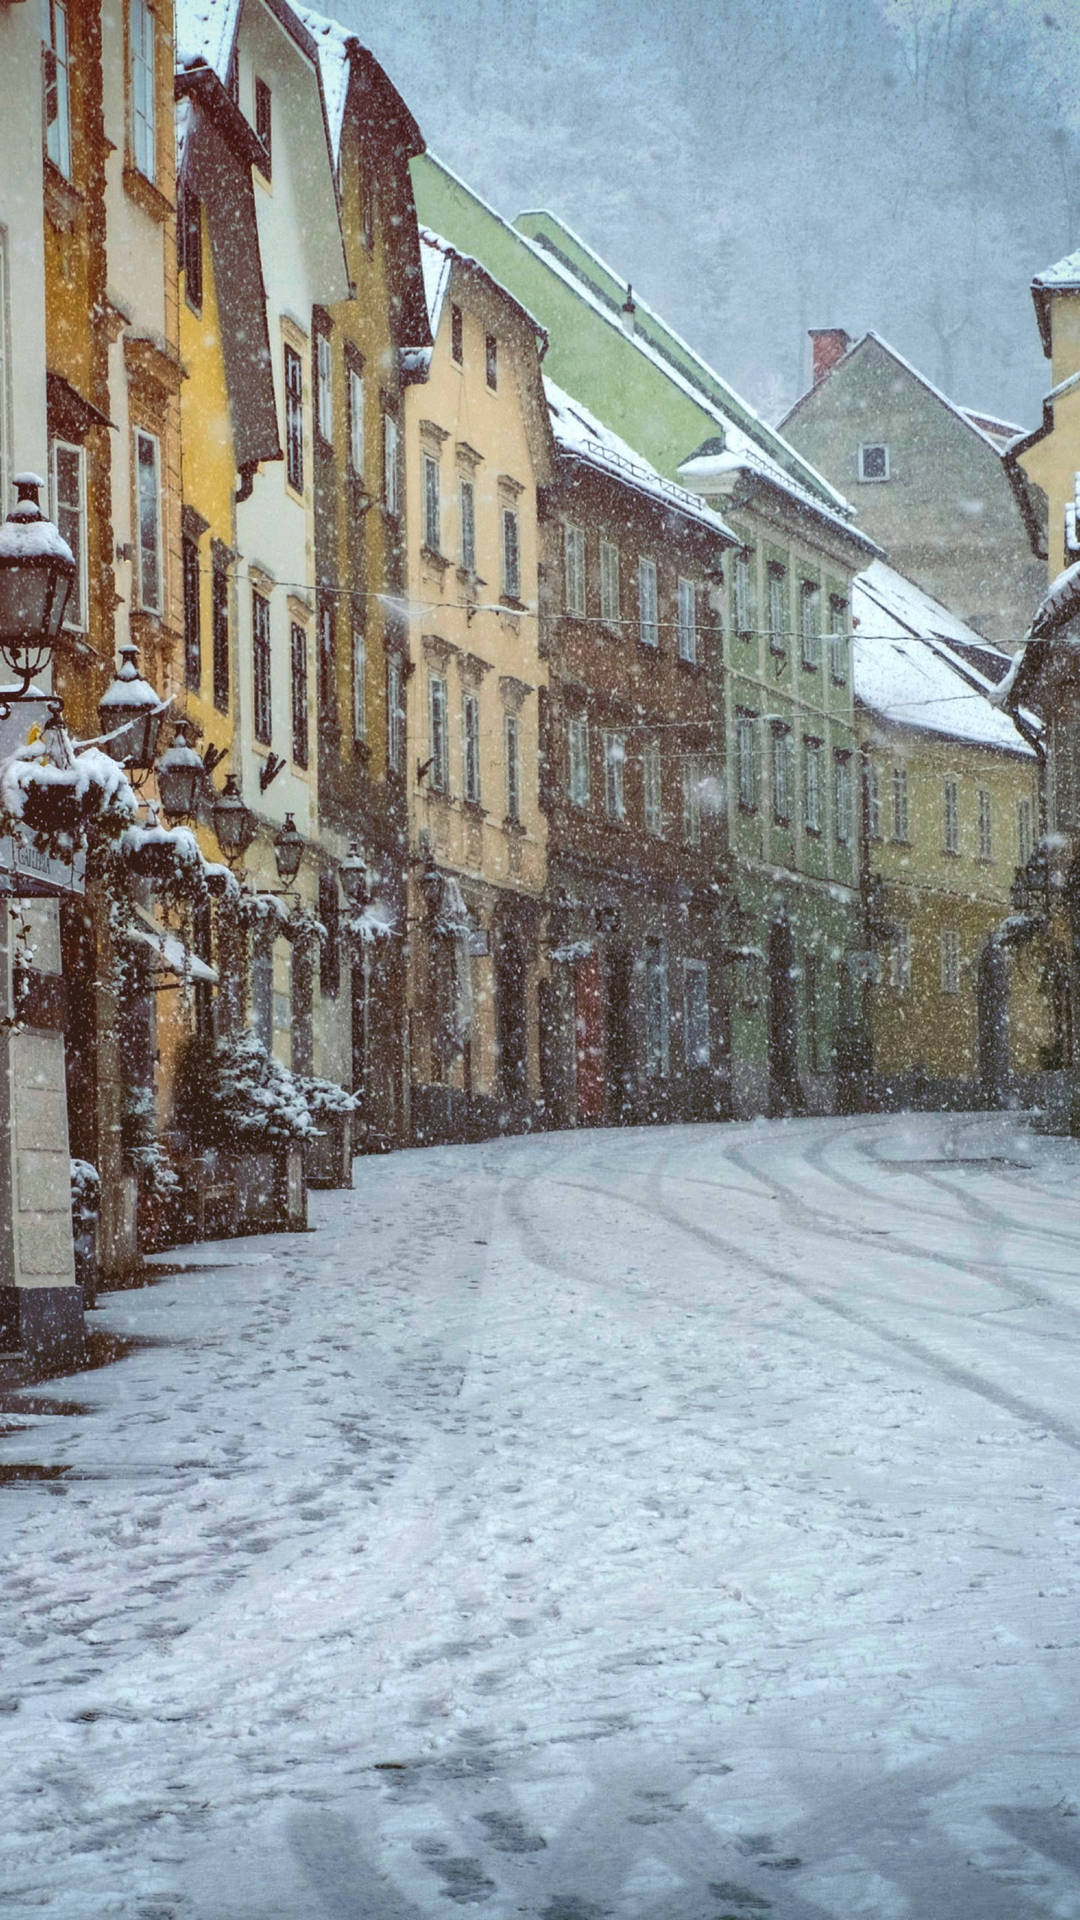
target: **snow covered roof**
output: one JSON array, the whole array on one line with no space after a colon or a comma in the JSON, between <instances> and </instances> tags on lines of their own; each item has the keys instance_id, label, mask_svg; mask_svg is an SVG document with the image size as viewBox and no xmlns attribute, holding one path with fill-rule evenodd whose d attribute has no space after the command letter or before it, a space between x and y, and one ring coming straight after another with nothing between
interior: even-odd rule
<instances>
[{"instance_id":1,"label":"snow covered roof","mask_svg":"<svg viewBox=\"0 0 1080 1920\"><path fill-rule=\"evenodd\" d=\"M179 69L201 64L209 65L222 81L226 80L240 9L240 0L175 0L174 17L176 64Z\"/></svg>"},{"instance_id":2,"label":"snow covered roof","mask_svg":"<svg viewBox=\"0 0 1080 1920\"><path fill-rule=\"evenodd\" d=\"M1033 277L1032 286L1063 289L1075 288L1080 289L1080 248L1068 254L1054 264Z\"/></svg>"},{"instance_id":3,"label":"snow covered roof","mask_svg":"<svg viewBox=\"0 0 1080 1920\"><path fill-rule=\"evenodd\" d=\"M317 50L333 153L336 161L339 153L350 72L350 47L359 47L360 43L356 35L336 21L303 6L297 6L295 12L314 40Z\"/></svg>"},{"instance_id":4,"label":"snow covered roof","mask_svg":"<svg viewBox=\"0 0 1080 1920\"><path fill-rule=\"evenodd\" d=\"M959 411L986 436L992 440L1001 452L1015 440L1023 436L1025 429L1017 424L1005 421L983 410L960 406Z\"/></svg>"},{"instance_id":5,"label":"snow covered roof","mask_svg":"<svg viewBox=\"0 0 1080 1920\"><path fill-rule=\"evenodd\" d=\"M422 225L419 229L421 261L432 336L437 333L453 266L455 261L472 273L478 274L508 302L534 331L545 346L548 338L546 330L513 294L478 260L455 247L443 237Z\"/></svg>"},{"instance_id":6,"label":"snow covered roof","mask_svg":"<svg viewBox=\"0 0 1080 1920\"><path fill-rule=\"evenodd\" d=\"M889 723L1028 756L1032 750L996 702L1010 663L1006 657L935 599L883 562L878 560L853 580L852 599L854 691L859 704Z\"/></svg>"},{"instance_id":7,"label":"snow covered roof","mask_svg":"<svg viewBox=\"0 0 1080 1920\"><path fill-rule=\"evenodd\" d=\"M720 515L703 503L700 497L664 477L647 460L573 397L546 376L544 381L555 440L558 447L614 474L628 485L710 528L728 542L739 545L742 541L727 525Z\"/></svg>"},{"instance_id":8,"label":"snow covered roof","mask_svg":"<svg viewBox=\"0 0 1080 1920\"><path fill-rule=\"evenodd\" d=\"M712 442L706 442L703 448L679 465L679 475L692 487L706 493L711 485L722 487L744 475L763 481L844 534L846 538L857 541L868 555L881 553L877 543L853 525L849 518L825 505L820 498L799 486L760 446L730 423L725 429L723 447L714 449Z\"/></svg>"},{"instance_id":9,"label":"snow covered roof","mask_svg":"<svg viewBox=\"0 0 1080 1920\"><path fill-rule=\"evenodd\" d=\"M727 428L740 428L789 481L793 476L784 461L803 475L802 483L811 497L818 492L842 514L852 514L851 506L832 484L709 365L635 290L631 298L635 327L629 334L623 324L624 307L590 277L584 274L545 232L531 232L521 223L545 221L582 253L614 290L630 290L627 282L562 219L546 210L519 214L512 229L554 271L640 351L657 364ZM642 329L642 319L655 329L656 339Z\"/></svg>"}]
</instances>

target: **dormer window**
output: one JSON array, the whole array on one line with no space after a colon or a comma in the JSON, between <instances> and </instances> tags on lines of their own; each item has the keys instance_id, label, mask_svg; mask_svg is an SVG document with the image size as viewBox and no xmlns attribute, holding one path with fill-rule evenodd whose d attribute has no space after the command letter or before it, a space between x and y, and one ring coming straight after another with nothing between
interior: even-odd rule
<instances>
[{"instance_id":1,"label":"dormer window","mask_svg":"<svg viewBox=\"0 0 1080 1920\"><path fill-rule=\"evenodd\" d=\"M889 447L883 443L866 443L859 447L859 478L863 481L880 482L889 480L890 474Z\"/></svg>"},{"instance_id":2,"label":"dormer window","mask_svg":"<svg viewBox=\"0 0 1080 1920\"><path fill-rule=\"evenodd\" d=\"M271 179L272 165L272 94L269 85L257 76L254 83L255 131L265 153L265 164L260 169L267 180Z\"/></svg>"}]
</instances>

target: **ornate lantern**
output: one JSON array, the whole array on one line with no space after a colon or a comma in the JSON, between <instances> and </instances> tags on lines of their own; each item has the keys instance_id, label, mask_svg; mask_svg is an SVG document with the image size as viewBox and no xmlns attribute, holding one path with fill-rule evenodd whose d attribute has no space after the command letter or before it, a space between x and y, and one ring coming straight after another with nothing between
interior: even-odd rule
<instances>
[{"instance_id":1,"label":"ornate lantern","mask_svg":"<svg viewBox=\"0 0 1080 1920\"><path fill-rule=\"evenodd\" d=\"M100 725L112 757L122 762L136 780L146 777L153 766L166 705L138 669L138 648L130 641L120 649L120 666L98 705Z\"/></svg>"},{"instance_id":2,"label":"ornate lantern","mask_svg":"<svg viewBox=\"0 0 1080 1920\"><path fill-rule=\"evenodd\" d=\"M347 902L352 908L361 907L366 904L368 891L368 872L366 863L355 842L350 845L348 856L340 863L339 872L340 883Z\"/></svg>"},{"instance_id":3,"label":"ornate lantern","mask_svg":"<svg viewBox=\"0 0 1080 1920\"><path fill-rule=\"evenodd\" d=\"M243 857L255 836L256 828L255 815L242 799L235 774L229 773L222 793L216 797L212 809L212 820L215 833L224 858L230 868Z\"/></svg>"},{"instance_id":4,"label":"ornate lantern","mask_svg":"<svg viewBox=\"0 0 1080 1920\"><path fill-rule=\"evenodd\" d=\"M184 720L177 723L172 744L156 762L155 771L162 810L170 823L194 819L205 781L205 767L191 741L191 723Z\"/></svg>"},{"instance_id":5,"label":"ornate lantern","mask_svg":"<svg viewBox=\"0 0 1080 1920\"><path fill-rule=\"evenodd\" d=\"M296 826L292 812L287 812L281 829L274 839L273 846L278 875L286 888L290 887L297 875L301 862L305 843Z\"/></svg>"},{"instance_id":6,"label":"ornate lantern","mask_svg":"<svg viewBox=\"0 0 1080 1920\"><path fill-rule=\"evenodd\" d=\"M34 676L48 666L61 628L76 572L75 558L54 524L46 518L38 503L38 491L45 483L35 474L23 473L13 478L19 499L0 529L0 657L22 682L13 698L24 698Z\"/></svg>"}]
</instances>

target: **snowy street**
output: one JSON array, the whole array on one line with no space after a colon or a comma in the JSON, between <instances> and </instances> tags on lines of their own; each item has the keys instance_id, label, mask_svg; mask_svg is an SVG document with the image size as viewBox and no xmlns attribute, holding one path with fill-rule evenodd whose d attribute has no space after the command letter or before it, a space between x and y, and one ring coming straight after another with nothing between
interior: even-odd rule
<instances>
[{"instance_id":1,"label":"snowy street","mask_svg":"<svg viewBox=\"0 0 1080 1920\"><path fill-rule=\"evenodd\" d=\"M313 1232L187 1248L159 1258L156 1284L107 1296L93 1324L132 1341L117 1364L48 1385L1 1416L0 1911L82 1920L115 1914L145 1920L408 1920L462 1909L542 1920L849 1920L1080 1920L1080 1154L1004 1115L923 1115L556 1135L356 1161L353 1192L312 1195Z\"/></svg>"}]
</instances>

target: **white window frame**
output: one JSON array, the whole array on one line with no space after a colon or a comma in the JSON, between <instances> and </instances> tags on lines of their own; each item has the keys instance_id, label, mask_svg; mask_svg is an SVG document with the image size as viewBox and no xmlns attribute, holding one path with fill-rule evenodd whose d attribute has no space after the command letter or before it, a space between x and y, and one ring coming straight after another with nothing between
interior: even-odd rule
<instances>
[{"instance_id":1,"label":"white window frame","mask_svg":"<svg viewBox=\"0 0 1080 1920\"><path fill-rule=\"evenodd\" d=\"M504 761L507 823L521 824L521 785L520 730L518 716L515 712L507 710L504 714Z\"/></svg>"},{"instance_id":2,"label":"white window frame","mask_svg":"<svg viewBox=\"0 0 1080 1920\"><path fill-rule=\"evenodd\" d=\"M650 739L644 744L642 757L643 817L645 830L656 837L662 836L663 830L661 745L659 739Z\"/></svg>"},{"instance_id":3,"label":"white window frame","mask_svg":"<svg viewBox=\"0 0 1080 1920\"><path fill-rule=\"evenodd\" d=\"M315 332L316 424L322 440L328 444L333 444L333 397L331 337L323 327Z\"/></svg>"},{"instance_id":4,"label":"white window frame","mask_svg":"<svg viewBox=\"0 0 1080 1920\"><path fill-rule=\"evenodd\" d=\"M819 583L803 577L799 584L799 609L800 655L803 668L808 671L817 671L821 664L821 589Z\"/></svg>"},{"instance_id":5,"label":"white window frame","mask_svg":"<svg viewBox=\"0 0 1080 1920\"><path fill-rule=\"evenodd\" d=\"M156 48L154 15L145 0L130 0L131 113L132 157L137 171L152 183L157 181L155 76Z\"/></svg>"},{"instance_id":6,"label":"white window frame","mask_svg":"<svg viewBox=\"0 0 1080 1920\"><path fill-rule=\"evenodd\" d=\"M54 87L57 110L55 118L45 122L45 148L48 159L66 179L70 179L72 168L70 99L70 63L68 25L68 8L65 0L44 0L43 36L45 47L45 100L43 114L47 115L49 88Z\"/></svg>"},{"instance_id":7,"label":"white window frame","mask_svg":"<svg viewBox=\"0 0 1080 1920\"><path fill-rule=\"evenodd\" d=\"M879 779L877 766L871 759L864 762L864 777L866 800L867 836L869 840L880 840L882 836L881 803Z\"/></svg>"},{"instance_id":8,"label":"white window frame","mask_svg":"<svg viewBox=\"0 0 1080 1920\"><path fill-rule=\"evenodd\" d=\"M749 813L758 811L760 803L760 773L758 759L758 717L755 713L739 711L736 716L735 742L736 752L737 803L742 811Z\"/></svg>"},{"instance_id":9,"label":"white window frame","mask_svg":"<svg viewBox=\"0 0 1080 1920\"><path fill-rule=\"evenodd\" d=\"M684 981L683 1051L687 1070L706 1068L711 1064L711 1046L707 965L701 960L685 959L683 963Z\"/></svg>"},{"instance_id":10,"label":"white window frame","mask_svg":"<svg viewBox=\"0 0 1080 1920\"><path fill-rule=\"evenodd\" d=\"M367 737L366 699L367 695L367 661L366 632L363 623L354 617L352 627L352 681L353 737L355 742L365 742Z\"/></svg>"},{"instance_id":11,"label":"white window frame","mask_svg":"<svg viewBox=\"0 0 1080 1920\"><path fill-rule=\"evenodd\" d=\"M285 472L286 486L295 494L303 494L306 468L305 453L305 429L304 356L298 345L290 338L282 343L282 376L284 393L285 449ZM297 384L293 383L292 375L295 368Z\"/></svg>"},{"instance_id":12,"label":"white window frame","mask_svg":"<svg viewBox=\"0 0 1080 1920\"><path fill-rule=\"evenodd\" d=\"M1017 838L1018 866L1024 866L1030 857L1033 849L1033 808L1030 798L1021 798L1017 805Z\"/></svg>"},{"instance_id":13,"label":"white window frame","mask_svg":"<svg viewBox=\"0 0 1080 1920\"><path fill-rule=\"evenodd\" d=\"M88 602L86 449L79 445L56 438L50 446L50 483L51 517L76 558L76 574L73 593L69 596L64 622L65 630L85 632L88 626ZM61 498L58 453L74 455L78 482L78 499L74 506ZM0 410L4 407L6 396L0 367ZM4 327L5 314L0 307L0 329Z\"/></svg>"},{"instance_id":14,"label":"white window frame","mask_svg":"<svg viewBox=\"0 0 1080 1920\"><path fill-rule=\"evenodd\" d=\"M691 847L700 847L702 835L702 799L701 790L703 778L702 762L696 755L683 759L682 768L682 836L684 845Z\"/></svg>"},{"instance_id":15,"label":"white window frame","mask_svg":"<svg viewBox=\"0 0 1080 1920\"><path fill-rule=\"evenodd\" d=\"M600 572L601 618L610 625L617 625L620 620L620 580L619 576L620 558L617 544L605 538L600 539Z\"/></svg>"},{"instance_id":16,"label":"white window frame","mask_svg":"<svg viewBox=\"0 0 1080 1920\"><path fill-rule=\"evenodd\" d=\"M858 452L858 477L860 481L870 484L878 484L890 480L890 451L887 443L872 442L860 444ZM868 473L866 469L867 455L880 452L884 457L884 471L880 473Z\"/></svg>"},{"instance_id":17,"label":"white window frame","mask_svg":"<svg viewBox=\"0 0 1080 1920\"><path fill-rule=\"evenodd\" d=\"M393 651L387 660L387 763L389 771L400 775L404 769L405 723L403 664L400 655Z\"/></svg>"},{"instance_id":18,"label":"white window frame","mask_svg":"<svg viewBox=\"0 0 1080 1920\"><path fill-rule=\"evenodd\" d=\"M502 595L504 600L520 602L522 595L520 516L517 507L503 504L501 510Z\"/></svg>"},{"instance_id":19,"label":"white window frame","mask_svg":"<svg viewBox=\"0 0 1080 1920\"><path fill-rule=\"evenodd\" d=\"M657 564L652 557L641 556L638 563L639 622L639 638L642 644L654 649L659 647L658 582Z\"/></svg>"},{"instance_id":20,"label":"white window frame","mask_svg":"<svg viewBox=\"0 0 1080 1920\"><path fill-rule=\"evenodd\" d=\"M449 793L448 685L445 675L430 673L428 688L429 751L431 763L428 773L428 784L431 791L443 794Z\"/></svg>"},{"instance_id":21,"label":"white window frame","mask_svg":"<svg viewBox=\"0 0 1080 1920\"><path fill-rule=\"evenodd\" d=\"M830 674L833 683L838 686L846 685L848 676L847 665L848 638L847 619L848 603L841 595L833 594L829 597L830 627L828 639Z\"/></svg>"},{"instance_id":22,"label":"white window frame","mask_svg":"<svg viewBox=\"0 0 1080 1920\"><path fill-rule=\"evenodd\" d=\"M834 837L837 846L846 848L852 846L854 834L852 776L852 758L850 750L836 750L834 754L833 771Z\"/></svg>"},{"instance_id":23,"label":"white window frame","mask_svg":"<svg viewBox=\"0 0 1080 1920\"><path fill-rule=\"evenodd\" d=\"M459 481L460 530L461 534L460 556L462 571L473 577L477 571L476 521L475 498L475 481L471 478L462 476Z\"/></svg>"},{"instance_id":24,"label":"white window frame","mask_svg":"<svg viewBox=\"0 0 1080 1920\"><path fill-rule=\"evenodd\" d=\"M960 847L959 795L959 783L954 776L945 777L943 788L943 847L945 852L951 855L959 855Z\"/></svg>"},{"instance_id":25,"label":"white window frame","mask_svg":"<svg viewBox=\"0 0 1080 1920\"><path fill-rule=\"evenodd\" d=\"M157 436L140 427L133 429L135 480L135 527L136 539L135 600L139 608L160 616L163 611L163 577L160 443ZM153 449L154 527L152 549L149 554L144 539L143 498L143 466L140 450L143 443ZM154 575L150 594L147 593L146 570L148 558L152 564Z\"/></svg>"},{"instance_id":26,"label":"white window frame","mask_svg":"<svg viewBox=\"0 0 1080 1920\"><path fill-rule=\"evenodd\" d=\"M437 456L425 451L422 457L423 479L423 546L430 551L436 553L440 552L441 524L441 501L440 464Z\"/></svg>"},{"instance_id":27,"label":"white window frame","mask_svg":"<svg viewBox=\"0 0 1080 1920\"><path fill-rule=\"evenodd\" d=\"M804 824L808 833L821 834L823 824L822 791L822 778L823 743L818 738L804 737Z\"/></svg>"},{"instance_id":28,"label":"white window frame","mask_svg":"<svg viewBox=\"0 0 1080 1920\"><path fill-rule=\"evenodd\" d=\"M780 563L769 561L767 566L768 620L770 651L780 657L786 656L788 651L789 593L787 568Z\"/></svg>"},{"instance_id":29,"label":"white window frame","mask_svg":"<svg viewBox=\"0 0 1080 1920\"><path fill-rule=\"evenodd\" d=\"M948 928L940 931L940 988L943 993L958 994L960 990L960 976L962 960L959 930Z\"/></svg>"},{"instance_id":30,"label":"white window frame","mask_svg":"<svg viewBox=\"0 0 1080 1920\"><path fill-rule=\"evenodd\" d=\"M383 413L383 489L385 511L395 519L400 513L400 426L396 415L386 408Z\"/></svg>"},{"instance_id":31,"label":"white window frame","mask_svg":"<svg viewBox=\"0 0 1080 1920\"><path fill-rule=\"evenodd\" d=\"M462 718L463 732L463 798L468 803L478 807L481 803L481 757L480 706L479 697L474 691L464 693Z\"/></svg>"},{"instance_id":32,"label":"white window frame","mask_svg":"<svg viewBox=\"0 0 1080 1920\"><path fill-rule=\"evenodd\" d=\"M910 801L908 772L906 766L894 765L892 769L892 788L893 840L899 844L910 845Z\"/></svg>"},{"instance_id":33,"label":"white window frame","mask_svg":"<svg viewBox=\"0 0 1080 1920\"><path fill-rule=\"evenodd\" d=\"M621 822L626 817L625 796L625 763L626 755L625 734L613 730L603 732L604 790L604 807L606 818Z\"/></svg>"},{"instance_id":34,"label":"white window frame","mask_svg":"<svg viewBox=\"0 0 1080 1920\"><path fill-rule=\"evenodd\" d=\"M738 551L735 555L732 570L732 619L735 632L741 638L752 637L755 614L755 592L756 549L748 548Z\"/></svg>"},{"instance_id":35,"label":"white window frame","mask_svg":"<svg viewBox=\"0 0 1080 1920\"><path fill-rule=\"evenodd\" d=\"M564 529L564 609L570 615L582 618L586 615L586 554L584 528L573 524L565 524Z\"/></svg>"},{"instance_id":36,"label":"white window frame","mask_svg":"<svg viewBox=\"0 0 1080 1920\"><path fill-rule=\"evenodd\" d=\"M978 791L978 855L981 860L990 862L993 858L993 820L992 799L989 790L981 788Z\"/></svg>"},{"instance_id":37,"label":"white window frame","mask_svg":"<svg viewBox=\"0 0 1080 1920\"><path fill-rule=\"evenodd\" d=\"M567 722L568 769L568 793L571 804L582 809L589 808L591 796L589 738L589 724L586 715L570 715Z\"/></svg>"},{"instance_id":38,"label":"white window frame","mask_svg":"<svg viewBox=\"0 0 1080 1920\"><path fill-rule=\"evenodd\" d=\"M357 367L349 366L348 373L349 430L349 457L351 470L356 477L363 480L365 465L365 386L363 373Z\"/></svg>"},{"instance_id":39,"label":"white window frame","mask_svg":"<svg viewBox=\"0 0 1080 1920\"><path fill-rule=\"evenodd\" d=\"M908 992L911 984L912 950L910 926L906 923L894 923L889 953L889 987L900 993Z\"/></svg>"},{"instance_id":40,"label":"white window frame","mask_svg":"<svg viewBox=\"0 0 1080 1920\"><path fill-rule=\"evenodd\" d=\"M697 664L697 589L695 581L679 576L678 583L677 650L679 659L689 664Z\"/></svg>"},{"instance_id":41,"label":"white window frame","mask_svg":"<svg viewBox=\"0 0 1080 1920\"><path fill-rule=\"evenodd\" d=\"M787 828L791 823L791 778L793 753L791 728L787 725L777 725L772 728L772 809L774 825Z\"/></svg>"}]
</instances>

